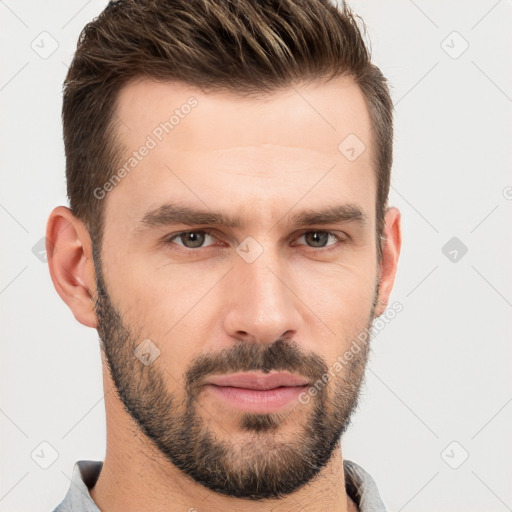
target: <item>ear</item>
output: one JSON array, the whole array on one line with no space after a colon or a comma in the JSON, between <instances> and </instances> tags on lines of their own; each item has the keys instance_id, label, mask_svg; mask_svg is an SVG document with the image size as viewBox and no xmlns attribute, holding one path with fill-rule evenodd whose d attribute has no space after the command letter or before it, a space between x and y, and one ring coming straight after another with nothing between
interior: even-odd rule
<instances>
[{"instance_id":1,"label":"ear","mask_svg":"<svg viewBox=\"0 0 512 512\"><path fill-rule=\"evenodd\" d=\"M402 240L400 220L401 216L400 212L396 207L391 207L386 211L385 218L385 225L383 234L382 251L382 259L380 264L379 277L379 285L378 302L374 312L376 317L380 316L385 310L388 304L389 298L394 282L401 245Z\"/></svg>"},{"instance_id":2,"label":"ear","mask_svg":"<svg viewBox=\"0 0 512 512\"><path fill-rule=\"evenodd\" d=\"M52 211L47 222L46 237L46 248L50 274L55 288L62 299L68 305L76 319L85 326L96 328L98 324L94 310L94 297L96 297L96 288L95 273L92 255L92 246L89 234L84 224L74 216L69 208L60 205Z\"/></svg>"}]
</instances>

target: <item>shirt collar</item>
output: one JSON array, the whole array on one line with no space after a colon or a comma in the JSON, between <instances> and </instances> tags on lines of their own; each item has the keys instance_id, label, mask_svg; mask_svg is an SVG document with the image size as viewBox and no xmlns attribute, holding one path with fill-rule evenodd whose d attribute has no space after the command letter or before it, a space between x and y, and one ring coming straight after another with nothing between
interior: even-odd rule
<instances>
[{"instance_id":1,"label":"shirt collar","mask_svg":"<svg viewBox=\"0 0 512 512\"><path fill-rule=\"evenodd\" d=\"M64 499L53 512L101 512L92 499L89 491L96 483L103 465L102 461L89 461L83 460L75 463L70 486ZM345 483L348 494L358 507L359 512L387 512L374 480L362 467L351 461L344 460Z\"/></svg>"},{"instance_id":2,"label":"shirt collar","mask_svg":"<svg viewBox=\"0 0 512 512\"><path fill-rule=\"evenodd\" d=\"M358 507L359 512L386 512L386 508L381 498L375 482L369 473L356 463L348 460L344 460L345 485L347 493Z\"/></svg>"},{"instance_id":3,"label":"shirt collar","mask_svg":"<svg viewBox=\"0 0 512 512\"><path fill-rule=\"evenodd\" d=\"M53 512L101 512L91 497L89 491L96 483L103 465L103 461L95 461L83 460L75 463L73 470L70 486L64 499Z\"/></svg>"}]
</instances>

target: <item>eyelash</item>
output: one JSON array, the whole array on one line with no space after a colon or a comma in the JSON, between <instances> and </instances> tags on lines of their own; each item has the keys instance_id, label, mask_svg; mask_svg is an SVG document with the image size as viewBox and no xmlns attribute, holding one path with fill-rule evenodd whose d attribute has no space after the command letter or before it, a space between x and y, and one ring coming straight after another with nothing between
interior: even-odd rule
<instances>
[{"instance_id":1,"label":"eyelash","mask_svg":"<svg viewBox=\"0 0 512 512\"><path fill-rule=\"evenodd\" d=\"M299 245L303 245L309 249L318 251L322 250L324 252L335 249L341 244L346 243L348 236L346 235L340 235L330 231L320 230L310 230L302 232L298 237L299 238L308 233L327 233L336 239L336 243L323 247L319 247L317 248L309 246L305 244L297 244ZM179 238L181 235L193 233L205 233L215 238L216 238L213 234L213 230L207 229L201 229L199 230L193 230L177 232L165 238L162 242L166 245L174 244L174 239ZM188 248L179 244L175 244L179 246L181 250L188 252L196 252L202 249L206 249L211 246L193 248Z\"/></svg>"}]
</instances>

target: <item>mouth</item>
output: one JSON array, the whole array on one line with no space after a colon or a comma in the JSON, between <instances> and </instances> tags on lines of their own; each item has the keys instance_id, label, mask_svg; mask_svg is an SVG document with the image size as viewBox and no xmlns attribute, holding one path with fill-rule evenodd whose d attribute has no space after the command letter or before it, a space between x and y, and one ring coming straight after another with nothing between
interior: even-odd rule
<instances>
[{"instance_id":1,"label":"mouth","mask_svg":"<svg viewBox=\"0 0 512 512\"><path fill-rule=\"evenodd\" d=\"M276 372L268 374L250 372L252 373L241 373L212 377L206 382L205 387L214 397L229 406L245 412L260 413L267 413L276 412L298 403L298 396L309 387L310 383L306 378L297 376L284 372Z\"/></svg>"}]
</instances>

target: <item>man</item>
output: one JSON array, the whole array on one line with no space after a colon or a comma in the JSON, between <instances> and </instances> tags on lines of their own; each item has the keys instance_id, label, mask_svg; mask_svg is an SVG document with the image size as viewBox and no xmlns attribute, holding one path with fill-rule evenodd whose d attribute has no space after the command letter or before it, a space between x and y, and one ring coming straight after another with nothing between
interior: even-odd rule
<instances>
[{"instance_id":1,"label":"man","mask_svg":"<svg viewBox=\"0 0 512 512\"><path fill-rule=\"evenodd\" d=\"M65 83L63 117L70 208L59 206L51 212L47 228L49 264L52 282L79 322L97 330L101 340L107 425L107 448L104 462L78 461L69 491L56 511L356 511L385 511L374 481L358 464L342 459L341 440L356 404L368 356L371 324L386 308L394 280L401 243L399 211L387 206L392 154L392 105L385 79L372 63L351 10L318 0L123 0L113 3L83 31Z\"/></svg>"}]
</instances>

